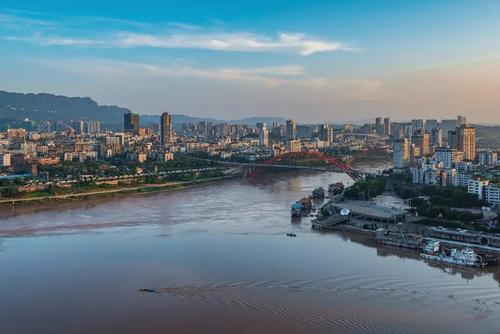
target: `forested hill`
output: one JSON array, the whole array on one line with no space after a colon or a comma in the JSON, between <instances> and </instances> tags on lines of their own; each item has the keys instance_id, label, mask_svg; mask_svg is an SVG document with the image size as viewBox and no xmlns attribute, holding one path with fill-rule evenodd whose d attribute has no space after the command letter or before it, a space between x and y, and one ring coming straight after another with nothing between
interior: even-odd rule
<instances>
[{"instance_id":1,"label":"forested hill","mask_svg":"<svg viewBox=\"0 0 500 334\"><path fill-rule=\"evenodd\" d=\"M45 120L54 121L87 120L99 120L104 123L110 125L121 124L123 121L123 115L128 109L115 106L104 106L98 105L95 101L88 97L71 97L61 96L43 93L37 94L12 93L10 92L0 91L0 121L20 121L27 118L41 121Z\"/></svg>"},{"instance_id":2,"label":"forested hill","mask_svg":"<svg viewBox=\"0 0 500 334\"><path fill-rule=\"evenodd\" d=\"M86 120L98 120L102 122L105 128L120 129L123 125L123 114L129 111L129 109L116 106L108 106L98 105L95 101L88 97L69 97L44 93L35 94L31 93L17 93L0 91L0 128L23 126L23 121L26 119L37 121L51 121L55 122L59 121ZM210 118L197 117L178 114L173 114L173 123L177 124L186 123L196 123L202 121L217 123L227 122L231 124L248 124L254 127L257 122L263 122L270 125L274 122L285 123L285 119L281 117L251 117L243 119L227 121ZM155 124L159 124L160 119L160 115L141 115L141 125L148 126Z\"/></svg>"}]
</instances>

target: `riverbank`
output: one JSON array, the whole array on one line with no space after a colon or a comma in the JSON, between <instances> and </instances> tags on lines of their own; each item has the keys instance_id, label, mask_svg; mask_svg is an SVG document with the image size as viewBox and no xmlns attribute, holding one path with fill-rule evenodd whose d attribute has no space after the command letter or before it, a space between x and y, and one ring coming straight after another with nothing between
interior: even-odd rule
<instances>
[{"instance_id":1,"label":"riverbank","mask_svg":"<svg viewBox=\"0 0 500 334\"><path fill-rule=\"evenodd\" d=\"M241 175L229 175L209 178L198 179L187 181L181 181L167 182L159 184L145 184L129 187L122 187L114 189L106 189L95 191L91 191L80 193L71 193L67 194L21 198L4 199L0 200L0 218L17 214L13 210L22 208L22 213L51 209L65 203L73 203L85 200L101 200L105 198L112 198L130 195L141 195L156 192L163 192L184 189L204 184L216 182L239 177Z\"/></svg>"}]
</instances>

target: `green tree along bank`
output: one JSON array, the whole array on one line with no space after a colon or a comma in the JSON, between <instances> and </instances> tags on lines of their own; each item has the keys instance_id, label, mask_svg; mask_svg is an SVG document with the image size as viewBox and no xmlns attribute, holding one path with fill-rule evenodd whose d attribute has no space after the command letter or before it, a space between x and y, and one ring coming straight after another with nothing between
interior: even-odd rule
<instances>
[{"instance_id":1,"label":"green tree along bank","mask_svg":"<svg viewBox=\"0 0 500 334\"><path fill-rule=\"evenodd\" d=\"M443 187L436 185L430 185L412 184L410 175L404 174L387 173L383 175L371 176L349 188L344 193L345 199L362 200L368 200L385 192L391 193L406 200L415 210L418 215L429 218L457 221L467 223L483 218L482 213L474 213L466 209L479 208L488 204L486 202L467 192L467 189L458 187Z\"/></svg>"}]
</instances>

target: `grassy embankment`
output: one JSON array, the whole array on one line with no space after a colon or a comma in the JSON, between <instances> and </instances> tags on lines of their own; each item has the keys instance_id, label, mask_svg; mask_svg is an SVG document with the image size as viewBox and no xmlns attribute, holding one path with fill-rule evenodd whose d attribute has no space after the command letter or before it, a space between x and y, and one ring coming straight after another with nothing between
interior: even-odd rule
<instances>
[{"instance_id":1,"label":"grassy embankment","mask_svg":"<svg viewBox=\"0 0 500 334\"><path fill-rule=\"evenodd\" d=\"M73 200L80 198L85 199L95 197L110 196L122 194L143 193L147 193L185 188L190 186L227 179L236 176L217 176L180 181L172 181L161 183L136 184L111 186L109 185L100 185L90 184L69 189L54 187L49 192L35 192L19 193L14 196L7 198L0 198L0 205L19 203L41 203L51 201Z\"/></svg>"}]
</instances>

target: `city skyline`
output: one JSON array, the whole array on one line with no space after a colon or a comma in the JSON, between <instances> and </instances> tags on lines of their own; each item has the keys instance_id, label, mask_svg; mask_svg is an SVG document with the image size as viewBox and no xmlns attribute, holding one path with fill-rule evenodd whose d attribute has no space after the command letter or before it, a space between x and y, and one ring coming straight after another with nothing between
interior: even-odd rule
<instances>
[{"instance_id":1,"label":"city skyline","mask_svg":"<svg viewBox=\"0 0 500 334\"><path fill-rule=\"evenodd\" d=\"M456 0L237 0L105 0L4 0L0 2L0 296L0 325L7 334L128 333L290 333L496 333L500 327L500 49L500 0Z\"/></svg>"},{"instance_id":2,"label":"city skyline","mask_svg":"<svg viewBox=\"0 0 500 334\"><path fill-rule=\"evenodd\" d=\"M466 1L427 1L402 5L394 1L370 2L317 2L311 6L299 1L279 2L271 9L262 2L231 4L221 1L208 4L192 2L143 3L139 6L131 3L65 2L52 0L43 3L4 1L0 7L0 45L9 52L0 55L0 69L6 79L0 86L2 90L25 92L44 92L74 96L90 96L100 103L130 108L134 113L159 115L163 112L224 119L248 116L273 116L292 117L299 122L362 121L382 114L398 121L414 117L445 119L461 113L474 123L500 123L498 90L500 86L500 50L492 41L500 27L496 13L500 7L499 2L485 1L480 7Z\"/></svg>"}]
</instances>

